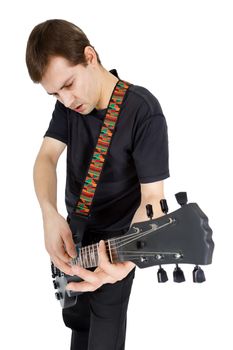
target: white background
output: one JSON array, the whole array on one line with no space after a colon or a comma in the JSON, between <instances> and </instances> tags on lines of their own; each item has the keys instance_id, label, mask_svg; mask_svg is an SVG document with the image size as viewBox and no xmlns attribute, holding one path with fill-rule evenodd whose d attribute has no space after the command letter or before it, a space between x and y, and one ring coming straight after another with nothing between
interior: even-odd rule
<instances>
[{"instance_id":1,"label":"white background","mask_svg":"<svg viewBox=\"0 0 233 350\"><path fill-rule=\"evenodd\" d=\"M63 325L59 303L55 300L50 273L49 258L44 247L42 222L39 207L33 190L32 171L34 161L51 116L55 100L46 94L40 85L33 84L28 75L25 63L25 51L27 39L34 26L47 19L60 18L73 22L82 28L99 54L103 64L108 69L117 68L120 78L149 89L159 100L168 123L170 158L170 178L165 181L165 193L170 212L178 208L174 194L180 191L187 191L189 201L198 203L209 218L209 222L214 232L215 249L212 264L204 268L207 280L204 284L193 284L191 277L192 265L183 266L187 281L182 284L173 284L172 277L173 265L167 268L170 279L166 284L157 284L156 268L138 270L129 305L126 349L156 349L191 350L213 348L231 349L233 345L231 320L233 311L232 302L232 215L231 211L232 197L232 80L232 35L233 31L231 1L184 0L170 1L58 1L9 1L2 6L0 13L1 59L1 135L0 139L1 179L0 183L1 197L1 330L0 349L51 349L62 350L69 349L70 330ZM66 215L64 203L65 153L60 160L58 169L59 201L58 207L62 214Z\"/></svg>"}]
</instances>

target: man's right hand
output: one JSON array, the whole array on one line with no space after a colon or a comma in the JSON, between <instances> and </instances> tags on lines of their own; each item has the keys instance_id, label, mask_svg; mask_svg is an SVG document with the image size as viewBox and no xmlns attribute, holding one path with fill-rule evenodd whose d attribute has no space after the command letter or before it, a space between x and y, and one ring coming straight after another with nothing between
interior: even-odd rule
<instances>
[{"instance_id":1,"label":"man's right hand","mask_svg":"<svg viewBox=\"0 0 233 350\"><path fill-rule=\"evenodd\" d=\"M77 256L75 245L72 237L72 233L68 224L64 217L54 210L54 211L47 213L43 215L44 233L45 246L47 251L49 254L51 259L55 266L59 268L63 272L69 275L73 275L73 272L69 263L71 259Z\"/></svg>"}]
</instances>

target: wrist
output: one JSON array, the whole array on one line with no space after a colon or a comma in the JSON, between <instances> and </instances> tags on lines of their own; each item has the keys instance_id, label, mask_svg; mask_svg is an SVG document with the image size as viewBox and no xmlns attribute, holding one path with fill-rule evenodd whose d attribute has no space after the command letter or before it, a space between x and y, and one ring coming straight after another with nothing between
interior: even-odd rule
<instances>
[{"instance_id":1,"label":"wrist","mask_svg":"<svg viewBox=\"0 0 233 350\"><path fill-rule=\"evenodd\" d=\"M57 213L57 208L53 205L50 203L46 202L41 205L42 216L44 220L45 219L49 216L54 215L52 214L57 214L58 212Z\"/></svg>"}]
</instances>

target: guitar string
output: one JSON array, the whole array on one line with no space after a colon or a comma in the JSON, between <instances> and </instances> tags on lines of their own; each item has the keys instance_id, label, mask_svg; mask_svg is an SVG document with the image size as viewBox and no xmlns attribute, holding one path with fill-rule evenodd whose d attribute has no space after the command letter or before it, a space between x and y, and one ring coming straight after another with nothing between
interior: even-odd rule
<instances>
[{"instance_id":1,"label":"guitar string","mask_svg":"<svg viewBox=\"0 0 233 350\"><path fill-rule=\"evenodd\" d=\"M112 242L114 242L115 243L111 245L111 242L110 245L111 247L109 248L108 241L107 239L105 242L105 246L108 253L110 250L110 248L113 249L122 246L118 244L118 246L117 245L115 242L116 240L126 242L130 242L130 238L126 237L128 238L119 238L113 239L115 238L108 240ZM92 250L95 255L96 253L98 258L98 255L99 243L97 243L92 245L80 248L81 258L88 258L85 256L81 256L83 255L81 254L86 255L86 251L84 250L89 249L85 247L92 247L91 251ZM132 240L139 238L140 237L140 233L134 233L129 235L130 236L134 236L136 237Z\"/></svg>"},{"instance_id":2,"label":"guitar string","mask_svg":"<svg viewBox=\"0 0 233 350\"><path fill-rule=\"evenodd\" d=\"M106 247L108 253L111 249L118 248L133 241L161 228L170 224L174 221L170 218L168 223L166 223L158 227L156 224L151 224L152 228L149 230L145 232L139 233L138 232L127 235L129 237L125 237L121 238L122 237L110 239L105 241ZM85 265L89 266L92 258L96 260L96 254L98 260L98 254L99 244L97 243L95 244L84 247L81 248L80 253L81 259L86 259L86 263L84 260ZM130 256L132 259L133 255L129 255L128 253L121 252L121 254ZM110 243L110 247L109 249L108 241L114 242L113 246ZM134 252L134 254L136 253L141 256L141 252ZM120 241L121 243L116 243L116 240ZM133 239L129 238L134 235ZM91 258L91 254L93 255L94 253L94 257L92 256ZM159 252L157 252L152 253L155 254ZM89 258L88 256L87 252L88 254L89 252ZM83 264L83 261L80 262ZM122 243L123 241L124 243L123 245ZM91 265L93 265L92 262ZM83 252L83 257L82 255Z\"/></svg>"},{"instance_id":3,"label":"guitar string","mask_svg":"<svg viewBox=\"0 0 233 350\"><path fill-rule=\"evenodd\" d=\"M174 219L170 218L169 217L169 222L166 223L160 226L157 226L157 224L151 224L151 229L147 231L143 232L140 233L140 232L129 235L128 235L123 238L121 243L124 242L124 244L121 244L116 247L119 248L131 242L148 234L149 234L154 231L157 231L162 228L168 225L169 225L174 222ZM139 235L130 240L130 237L128 237L132 235ZM113 240L114 242L114 239ZM113 246L114 248L114 245Z\"/></svg>"},{"instance_id":4,"label":"guitar string","mask_svg":"<svg viewBox=\"0 0 233 350\"><path fill-rule=\"evenodd\" d=\"M92 254L94 254L94 258L96 259L96 255L98 260L98 253L99 245L97 242L96 244L84 247L82 247L80 252L81 258L81 259L85 259L87 262L88 263L87 266L89 265L88 259L89 259L90 262L90 254L88 258L88 255L87 252L86 254L87 249L91 249L86 247L92 247ZM130 236L134 235L135 236L133 239L127 238L123 239L119 238L116 239L123 241L124 241L124 244L118 245L118 248L128 243L133 241L133 240L137 239L143 235L153 232L153 227L151 230L141 233L135 233L130 235ZM108 253L109 253L110 250L116 248L117 246L117 244L113 245L112 246L111 244L109 249L108 241L105 241L105 246ZM115 241L115 239L112 239L112 241Z\"/></svg>"},{"instance_id":5,"label":"guitar string","mask_svg":"<svg viewBox=\"0 0 233 350\"><path fill-rule=\"evenodd\" d=\"M106 248L109 249L108 241L113 242L113 243L111 246L111 248L119 248L127 244L132 242L137 239L149 234L162 228L172 223L174 220L170 218L168 222L160 226L158 226L155 224L150 225L152 226L150 230L142 232L138 232L130 234L124 237L118 237L107 240L104 241L106 245ZM87 247L93 247L94 247L94 249L98 250L98 244L100 243L94 243L96 244L86 246L86 247L82 247L81 249L87 249ZM131 239L131 236L135 236L133 237ZM115 241L120 241L119 243Z\"/></svg>"}]
</instances>

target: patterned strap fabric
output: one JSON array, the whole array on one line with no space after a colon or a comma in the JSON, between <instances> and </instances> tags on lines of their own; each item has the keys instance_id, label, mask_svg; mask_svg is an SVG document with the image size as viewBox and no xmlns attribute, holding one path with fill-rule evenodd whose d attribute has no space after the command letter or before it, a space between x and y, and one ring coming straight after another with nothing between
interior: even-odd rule
<instances>
[{"instance_id":1,"label":"patterned strap fabric","mask_svg":"<svg viewBox=\"0 0 233 350\"><path fill-rule=\"evenodd\" d=\"M87 175L84 184L80 197L75 207L75 214L84 216L88 216L90 211L96 189L105 160L110 144L111 140L118 118L123 100L126 92L130 85L130 83L120 80L119 80L116 85L112 94L106 113L96 147L94 151Z\"/></svg>"}]
</instances>

